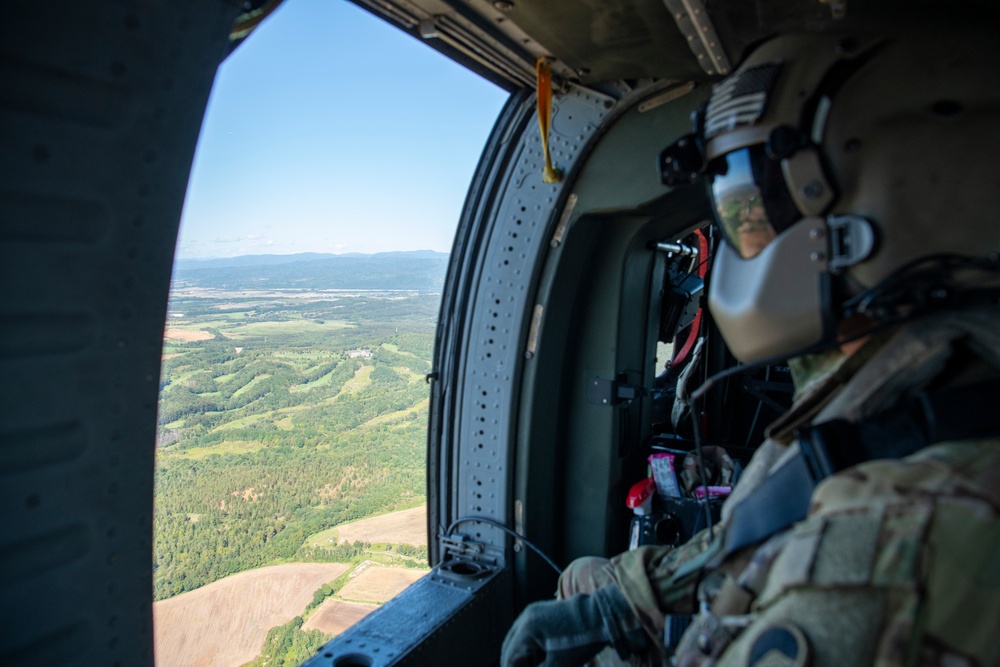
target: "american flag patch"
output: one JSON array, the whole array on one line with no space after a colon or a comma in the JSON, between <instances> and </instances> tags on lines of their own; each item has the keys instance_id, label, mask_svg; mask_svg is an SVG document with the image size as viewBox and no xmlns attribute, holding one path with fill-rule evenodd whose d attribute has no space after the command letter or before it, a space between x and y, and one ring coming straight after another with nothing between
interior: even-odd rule
<instances>
[{"instance_id":1,"label":"american flag patch","mask_svg":"<svg viewBox=\"0 0 1000 667\"><path fill-rule=\"evenodd\" d=\"M781 62L772 62L755 66L734 74L715 86L707 108L704 130L704 140L708 141L718 134L738 127L753 125L763 114L767 104L769 95L781 68Z\"/></svg>"}]
</instances>

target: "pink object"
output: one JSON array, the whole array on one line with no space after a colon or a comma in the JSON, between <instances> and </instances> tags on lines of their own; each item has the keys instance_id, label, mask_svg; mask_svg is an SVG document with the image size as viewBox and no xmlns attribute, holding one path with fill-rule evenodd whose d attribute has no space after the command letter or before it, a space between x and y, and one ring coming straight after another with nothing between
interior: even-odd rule
<instances>
[{"instance_id":1,"label":"pink object","mask_svg":"<svg viewBox=\"0 0 1000 667\"><path fill-rule=\"evenodd\" d=\"M707 486L707 493L709 498L716 498L728 496L732 491L732 486ZM699 499L705 498L706 494L706 486L697 486L693 491L695 497Z\"/></svg>"}]
</instances>

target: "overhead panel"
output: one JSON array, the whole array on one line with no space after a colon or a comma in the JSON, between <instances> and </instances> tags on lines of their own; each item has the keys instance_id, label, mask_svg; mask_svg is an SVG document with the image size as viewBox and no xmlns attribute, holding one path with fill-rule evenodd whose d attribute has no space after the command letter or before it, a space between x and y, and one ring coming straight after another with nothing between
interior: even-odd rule
<instances>
[{"instance_id":1,"label":"overhead panel","mask_svg":"<svg viewBox=\"0 0 1000 667\"><path fill-rule=\"evenodd\" d=\"M358 5L396 25L461 63L509 89L531 86L534 80L533 64L541 56L550 57L556 80L589 84L625 79L664 78L675 80L705 79L706 72L690 49L663 0L585 0L570 2L557 0L352 0Z\"/></svg>"},{"instance_id":2,"label":"overhead panel","mask_svg":"<svg viewBox=\"0 0 1000 667\"><path fill-rule=\"evenodd\" d=\"M583 84L623 79L659 78L682 79L704 78L705 74L692 55L662 0L620 0L616 1L582 0L576 3L557 0L512 0L508 18L546 47L549 53L567 65Z\"/></svg>"},{"instance_id":3,"label":"overhead panel","mask_svg":"<svg viewBox=\"0 0 1000 667\"><path fill-rule=\"evenodd\" d=\"M678 28L686 40L691 51L706 74L713 75L726 75L731 71L732 67L707 10L702 0L664 0L665 4L672 14Z\"/></svg>"},{"instance_id":4,"label":"overhead panel","mask_svg":"<svg viewBox=\"0 0 1000 667\"><path fill-rule=\"evenodd\" d=\"M352 0L356 4L420 39L453 59L508 89L531 86L534 80L534 54L542 48L517 30L511 36L497 27L506 21L504 10L495 8L492 3L482 2L474 9L464 4L456 7L440 0L421 0L417 3L406 0Z\"/></svg>"}]
</instances>

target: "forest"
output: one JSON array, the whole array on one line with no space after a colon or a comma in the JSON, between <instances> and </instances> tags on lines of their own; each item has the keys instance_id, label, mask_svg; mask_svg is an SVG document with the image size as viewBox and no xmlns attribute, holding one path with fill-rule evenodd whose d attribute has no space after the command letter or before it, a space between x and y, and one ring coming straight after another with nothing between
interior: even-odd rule
<instances>
[{"instance_id":1,"label":"forest","mask_svg":"<svg viewBox=\"0 0 1000 667\"><path fill-rule=\"evenodd\" d=\"M310 546L306 537L347 521L416 506L425 501L425 457L428 389L424 378L429 372L440 293L417 290L320 288L250 290L215 286L209 280L185 281L182 277L173 283L164 343L157 443L154 539L154 595L159 600L189 591L234 573L270 564L315 561L347 562L360 557L365 545Z\"/></svg>"}]
</instances>

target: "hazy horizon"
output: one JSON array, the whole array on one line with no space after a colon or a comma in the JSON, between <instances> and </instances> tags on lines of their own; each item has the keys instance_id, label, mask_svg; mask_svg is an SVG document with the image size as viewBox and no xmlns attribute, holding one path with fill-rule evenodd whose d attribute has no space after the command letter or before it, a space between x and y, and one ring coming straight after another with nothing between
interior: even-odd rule
<instances>
[{"instance_id":1,"label":"hazy horizon","mask_svg":"<svg viewBox=\"0 0 1000 667\"><path fill-rule=\"evenodd\" d=\"M179 249L174 258L175 263L182 261L187 262L210 261L260 256L267 257L286 257L301 255L322 255L345 256L358 255L362 256L392 253L433 253L445 255L450 255L450 251L435 250L431 248L417 248L400 250L392 249L367 252L347 251L340 252L330 251L317 251L305 250L286 252L251 252L229 255L207 256L192 257L180 255Z\"/></svg>"}]
</instances>

